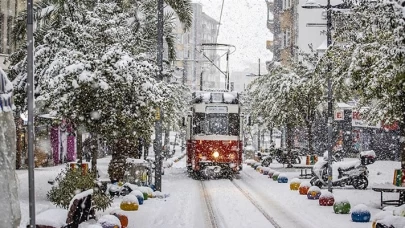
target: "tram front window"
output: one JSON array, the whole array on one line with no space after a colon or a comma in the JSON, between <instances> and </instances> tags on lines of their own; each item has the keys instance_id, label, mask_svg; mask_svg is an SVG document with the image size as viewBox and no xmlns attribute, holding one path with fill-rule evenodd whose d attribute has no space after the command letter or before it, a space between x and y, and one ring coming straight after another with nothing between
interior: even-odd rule
<instances>
[{"instance_id":1,"label":"tram front window","mask_svg":"<svg viewBox=\"0 0 405 228\"><path fill-rule=\"evenodd\" d=\"M206 115L207 133L208 134L224 135L228 135L228 116L227 114L217 113L212 113Z\"/></svg>"}]
</instances>

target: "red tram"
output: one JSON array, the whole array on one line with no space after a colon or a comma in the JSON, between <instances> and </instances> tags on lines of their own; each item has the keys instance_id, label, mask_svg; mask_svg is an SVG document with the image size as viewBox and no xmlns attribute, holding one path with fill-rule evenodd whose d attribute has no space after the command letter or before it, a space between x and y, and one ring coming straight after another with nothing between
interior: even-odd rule
<instances>
[{"instance_id":1,"label":"red tram","mask_svg":"<svg viewBox=\"0 0 405 228\"><path fill-rule=\"evenodd\" d=\"M187 117L187 129L186 133L187 145L187 168L189 172L195 175L220 177L218 176L229 176L238 173L242 168L242 116L238 93L228 92L194 92L190 110Z\"/></svg>"}]
</instances>

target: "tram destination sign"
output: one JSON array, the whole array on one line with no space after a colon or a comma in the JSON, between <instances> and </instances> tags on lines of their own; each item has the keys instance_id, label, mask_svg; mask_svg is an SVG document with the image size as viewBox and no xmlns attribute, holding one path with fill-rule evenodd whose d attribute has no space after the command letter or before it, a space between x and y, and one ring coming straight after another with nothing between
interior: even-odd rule
<instances>
[{"instance_id":1,"label":"tram destination sign","mask_svg":"<svg viewBox=\"0 0 405 228\"><path fill-rule=\"evenodd\" d=\"M226 106L210 106L206 107L206 113L228 113L228 110Z\"/></svg>"}]
</instances>

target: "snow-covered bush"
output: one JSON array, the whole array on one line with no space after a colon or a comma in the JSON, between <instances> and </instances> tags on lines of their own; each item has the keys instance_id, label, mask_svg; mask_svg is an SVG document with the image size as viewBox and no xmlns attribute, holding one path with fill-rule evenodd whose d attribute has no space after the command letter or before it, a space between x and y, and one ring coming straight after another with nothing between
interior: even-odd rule
<instances>
[{"instance_id":1,"label":"snow-covered bush","mask_svg":"<svg viewBox=\"0 0 405 228\"><path fill-rule=\"evenodd\" d=\"M61 171L55 179L55 184L47 194L47 198L54 204L63 208L68 209L71 199L73 199L75 195L81 192L86 190L93 189L94 191L92 197L92 203L95 209L104 210L111 205L112 201L105 193L101 191L95 183L95 175L92 171L82 172L79 170L72 169L68 166L63 170Z\"/></svg>"}]
</instances>

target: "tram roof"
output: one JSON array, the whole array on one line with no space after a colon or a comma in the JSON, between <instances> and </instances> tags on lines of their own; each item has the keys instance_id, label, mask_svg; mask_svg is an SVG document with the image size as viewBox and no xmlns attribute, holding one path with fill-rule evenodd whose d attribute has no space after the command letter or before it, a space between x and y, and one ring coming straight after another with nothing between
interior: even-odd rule
<instances>
[{"instance_id":1,"label":"tram roof","mask_svg":"<svg viewBox=\"0 0 405 228\"><path fill-rule=\"evenodd\" d=\"M192 103L218 103L235 104L239 104L239 93L235 92L215 91L197 91L192 94Z\"/></svg>"}]
</instances>

